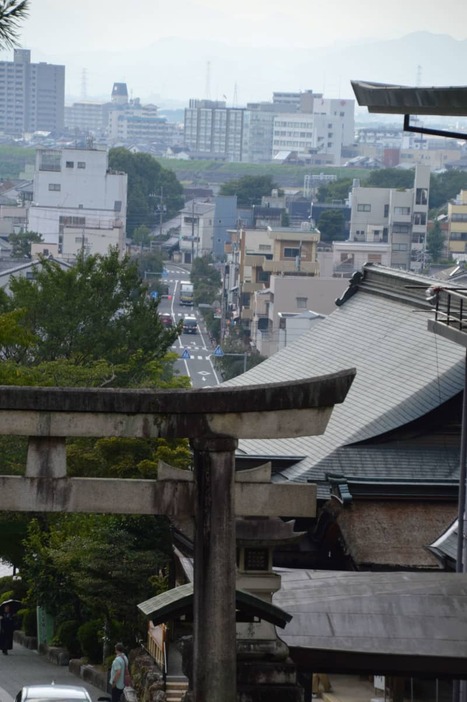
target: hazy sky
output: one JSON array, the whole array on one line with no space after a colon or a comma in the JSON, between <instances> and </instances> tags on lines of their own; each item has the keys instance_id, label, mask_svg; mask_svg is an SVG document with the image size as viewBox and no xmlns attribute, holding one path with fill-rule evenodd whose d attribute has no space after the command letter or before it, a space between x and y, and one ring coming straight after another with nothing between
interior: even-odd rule
<instances>
[{"instance_id":1,"label":"hazy sky","mask_svg":"<svg viewBox=\"0 0 467 702\"><path fill-rule=\"evenodd\" d=\"M440 2L430 2L426 0L332 0L230 0L101 0L32 0L30 17L23 26L22 38L25 45L44 46L50 51L66 53L83 49L134 48L143 44L148 45L160 38L171 36L217 38L229 43L242 44L259 43L263 45L294 44L305 46L311 43L325 45L338 41L355 41L362 38L395 38L413 31L422 30L448 34L458 39L467 39L467 2L463 0L444 0Z\"/></svg>"},{"instance_id":2,"label":"hazy sky","mask_svg":"<svg viewBox=\"0 0 467 702\"><path fill-rule=\"evenodd\" d=\"M175 0L31 0L31 11L21 30L21 46L32 49L32 61L44 60L67 65L67 92L79 93L82 68L89 68L83 58L77 59L78 53L99 51L128 51L148 47L160 39L173 37L221 41L230 45L241 46L311 47L355 43L363 39L392 39L420 30L450 35L456 39L467 39L467 0L446 0L436 3L422 0L340 0ZM93 94L93 71L96 85L105 83L109 90L114 80L125 80L126 76L117 76L104 61L98 66L93 65L88 76L89 94ZM1 53L1 58L11 60L10 51ZM186 64L189 71L192 57L186 56Z\"/></svg>"}]
</instances>

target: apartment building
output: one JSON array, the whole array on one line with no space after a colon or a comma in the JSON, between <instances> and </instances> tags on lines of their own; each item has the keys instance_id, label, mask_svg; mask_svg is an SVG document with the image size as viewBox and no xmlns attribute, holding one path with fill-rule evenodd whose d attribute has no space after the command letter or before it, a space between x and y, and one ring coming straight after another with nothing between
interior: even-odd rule
<instances>
[{"instance_id":1,"label":"apartment building","mask_svg":"<svg viewBox=\"0 0 467 702\"><path fill-rule=\"evenodd\" d=\"M430 169L426 166L416 166L414 176L414 187L409 189L377 188L360 187L359 182L355 182L350 194L351 210L349 241L333 243L334 261L334 271L336 275L350 275L367 261L387 265L405 270L419 270L423 267L427 228Z\"/></svg>"},{"instance_id":2,"label":"apartment building","mask_svg":"<svg viewBox=\"0 0 467 702\"><path fill-rule=\"evenodd\" d=\"M200 257L212 253L213 249L214 216L215 212L215 203L210 201L206 202L199 202L193 200L185 205L180 214L181 218L180 223L180 239L179 248L183 263L191 263L194 258Z\"/></svg>"},{"instance_id":3,"label":"apartment building","mask_svg":"<svg viewBox=\"0 0 467 702\"><path fill-rule=\"evenodd\" d=\"M108 113L107 139L110 144L121 143L135 143L158 144L165 149L176 144L179 140L180 134L176 124L168 122L166 118L160 116L156 105L150 104L143 105L138 98L123 106L110 105Z\"/></svg>"},{"instance_id":4,"label":"apartment building","mask_svg":"<svg viewBox=\"0 0 467 702\"><path fill-rule=\"evenodd\" d=\"M289 345L335 309L335 300L341 296L349 283L339 278L323 278L319 275L305 275L298 273L285 275L277 274L271 275L268 287L255 293L252 303L252 317L250 334L253 342L261 355L269 356Z\"/></svg>"},{"instance_id":5,"label":"apartment building","mask_svg":"<svg viewBox=\"0 0 467 702\"><path fill-rule=\"evenodd\" d=\"M308 114L304 113L292 114L277 115L274 120L273 131L272 158L276 157L280 152L295 152L297 160L322 165L336 165L340 164L342 145L342 121L340 117L330 116L322 114Z\"/></svg>"},{"instance_id":6,"label":"apartment building","mask_svg":"<svg viewBox=\"0 0 467 702\"><path fill-rule=\"evenodd\" d=\"M449 252L455 259L465 261L467 260L467 190L461 190L455 199L448 204L448 230Z\"/></svg>"},{"instance_id":7,"label":"apartment building","mask_svg":"<svg viewBox=\"0 0 467 702\"><path fill-rule=\"evenodd\" d=\"M58 133L62 132L64 125L64 103L65 69L64 65L56 65L44 63L31 63L31 51L26 49L15 49L13 61L0 61L0 133L19 137L28 132L43 131Z\"/></svg>"},{"instance_id":8,"label":"apartment building","mask_svg":"<svg viewBox=\"0 0 467 702\"><path fill-rule=\"evenodd\" d=\"M102 103L96 102L83 101L76 102L69 106L65 106L65 126L68 130L89 133L96 136L103 135L107 132L108 124L109 112L111 105L109 102Z\"/></svg>"},{"instance_id":9,"label":"apartment building","mask_svg":"<svg viewBox=\"0 0 467 702\"><path fill-rule=\"evenodd\" d=\"M202 158L216 159L234 162L242 161L245 148L246 133L244 124L245 118L245 108L227 107L225 101L197 100L192 98L189 103L189 107L185 109L184 124L185 143L194 158Z\"/></svg>"},{"instance_id":10,"label":"apartment building","mask_svg":"<svg viewBox=\"0 0 467 702\"><path fill-rule=\"evenodd\" d=\"M58 255L72 259L78 252L106 254L110 246L117 246L123 255L125 248L125 230L127 199L127 174L109 171L107 151L98 149L37 149L33 185L33 199L28 212L28 228L42 235L44 244L56 245Z\"/></svg>"},{"instance_id":11,"label":"apartment building","mask_svg":"<svg viewBox=\"0 0 467 702\"><path fill-rule=\"evenodd\" d=\"M340 165L342 147L354 143L354 115L355 101L326 99L311 90L300 92L274 92L272 102L247 103L246 108L227 107L224 101L190 100L189 107L185 111L185 142L193 157L246 162L268 162L281 153L293 152L295 158L319 165Z\"/></svg>"},{"instance_id":12,"label":"apartment building","mask_svg":"<svg viewBox=\"0 0 467 702\"><path fill-rule=\"evenodd\" d=\"M234 319L251 333L255 328L263 329L263 325L270 322L259 321L260 318L266 320L270 318L266 313L258 312L255 318L255 293L265 292L269 288L271 276L314 276L320 274L317 262L317 246L320 236L317 230L304 229L296 230L285 228L249 229L243 228L230 232L230 241L226 248L227 261L229 266L229 278L227 296L230 310Z\"/></svg>"}]
</instances>

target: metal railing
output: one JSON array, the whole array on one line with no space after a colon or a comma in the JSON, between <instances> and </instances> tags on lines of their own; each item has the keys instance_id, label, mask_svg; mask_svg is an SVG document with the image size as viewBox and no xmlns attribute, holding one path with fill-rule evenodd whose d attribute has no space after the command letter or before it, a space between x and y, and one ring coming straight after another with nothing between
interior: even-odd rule
<instances>
[{"instance_id":1,"label":"metal railing","mask_svg":"<svg viewBox=\"0 0 467 702\"><path fill-rule=\"evenodd\" d=\"M435 321L445 324L460 331L467 331L467 290L459 289L454 290L436 286L428 289L427 294L427 299L435 304Z\"/></svg>"}]
</instances>

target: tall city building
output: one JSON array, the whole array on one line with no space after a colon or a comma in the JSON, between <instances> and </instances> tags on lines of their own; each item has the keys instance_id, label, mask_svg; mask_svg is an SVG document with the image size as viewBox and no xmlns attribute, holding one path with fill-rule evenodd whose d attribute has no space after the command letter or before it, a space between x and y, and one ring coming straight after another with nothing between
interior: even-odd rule
<instances>
[{"instance_id":1,"label":"tall city building","mask_svg":"<svg viewBox=\"0 0 467 702\"><path fill-rule=\"evenodd\" d=\"M237 162L244 160L245 141L246 135L245 124L245 108L227 107L224 101L199 100L191 99L188 107L185 111L184 125L185 143L194 158L203 158L216 159Z\"/></svg>"},{"instance_id":2,"label":"tall city building","mask_svg":"<svg viewBox=\"0 0 467 702\"><path fill-rule=\"evenodd\" d=\"M59 133L63 130L64 120L65 66L42 63L31 63L30 49L14 49L14 62L0 61L0 133L16 136L29 132L44 131Z\"/></svg>"}]
</instances>

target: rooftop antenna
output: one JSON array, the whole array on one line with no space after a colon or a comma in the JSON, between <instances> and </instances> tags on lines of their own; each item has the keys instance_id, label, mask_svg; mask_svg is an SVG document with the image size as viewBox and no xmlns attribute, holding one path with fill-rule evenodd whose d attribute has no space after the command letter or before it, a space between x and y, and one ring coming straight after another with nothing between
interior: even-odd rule
<instances>
[{"instance_id":1,"label":"rooftop antenna","mask_svg":"<svg viewBox=\"0 0 467 702\"><path fill-rule=\"evenodd\" d=\"M87 72L86 68L82 68L81 79L81 99L86 100L87 96Z\"/></svg>"},{"instance_id":2,"label":"rooftop antenna","mask_svg":"<svg viewBox=\"0 0 467 702\"><path fill-rule=\"evenodd\" d=\"M206 67L206 77L205 92L205 96L207 100L210 100L211 96L211 87L210 85L211 81L210 72L211 66L211 62L207 60Z\"/></svg>"}]
</instances>

